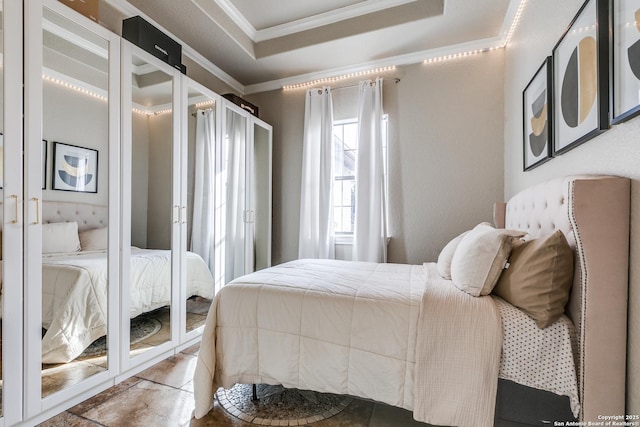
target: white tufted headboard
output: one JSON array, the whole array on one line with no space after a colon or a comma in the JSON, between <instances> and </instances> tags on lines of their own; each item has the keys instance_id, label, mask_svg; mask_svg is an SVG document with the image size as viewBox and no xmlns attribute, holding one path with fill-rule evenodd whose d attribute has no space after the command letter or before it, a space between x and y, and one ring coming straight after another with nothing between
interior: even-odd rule
<instances>
[{"instance_id":1,"label":"white tufted headboard","mask_svg":"<svg viewBox=\"0 0 640 427\"><path fill-rule=\"evenodd\" d=\"M517 194L507 203L495 204L495 216L496 226L526 231L534 238L550 234L556 230L562 230L575 252L575 277L567 312L576 327L579 354L577 362L578 368L578 383L582 408L580 419L586 421L597 421L600 414L625 414L628 275L629 255L630 180L626 178L599 176L574 176L555 179L532 187Z\"/></svg>"},{"instance_id":2,"label":"white tufted headboard","mask_svg":"<svg viewBox=\"0 0 640 427\"><path fill-rule=\"evenodd\" d=\"M81 203L54 201L43 201L42 223L69 222L76 221L78 224L78 230L82 231L90 229L106 227L108 224L108 207L99 205Z\"/></svg>"},{"instance_id":3,"label":"white tufted headboard","mask_svg":"<svg viewBox=\"0 0 640 427\"><path fill-rule=\"evenodd\" d=\"M82 231L90 229L106 227L108 224L108 207L100 205L82 203L55 201L47 201L43 201L42 219L42 223L68 222L75 221L78 223L78 230ZM3 221L0 221L0 230L2 230ZM2 211L2 203L0 203L0 214Z\"/></svg>"}]
</instances>

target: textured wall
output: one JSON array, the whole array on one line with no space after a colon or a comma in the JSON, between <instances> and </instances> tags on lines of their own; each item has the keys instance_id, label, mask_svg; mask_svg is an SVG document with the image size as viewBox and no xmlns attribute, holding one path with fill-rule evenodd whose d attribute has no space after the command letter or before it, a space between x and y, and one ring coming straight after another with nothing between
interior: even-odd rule
<instances>
[{"instance_id":1,"label":"textured wall","mask_svg":"<svg viewBox=\"0 0 640 427\"><path fill-rule=\"evenodd\" d=\"M582 0L567 0L560 2L553 0L538 0L527 3L520 23L506 52L505 65L505 129L504 133L505 147L505 197L508 198L518 191L530 185L558 176L586 173L619 175L632 178L631 251L629 302L629 330L627 376L627 413L640 414L640 264L638 258L640 251L640 172L640 146L638 139L640 128L640 117L616 126L592 140L528 172L522 172L522 91L546 56L551 54L553 48L582 4Z\"/></svg>"},{"instance_id":2,"label":"textured wall","mask_svg":"<svg viewBox=\"0 0 640 427\"><path fill-rule=\"evenodd\" d=\"M397 84L386 77L383 96L385 111L390 117L389 168L389 229L391 237L388 256L391 262L421 263L434 260L447 241L462 231L482 221L491 220L493 201L503 199L503 51L433 65L416 64L396 70L401 82ZM260 106L261 117L274 126L273 186L274 190L273 231L273 262L277 263L297 258L304 102L304 90L287 92L275 91L249 96L250 101Z\"/></svg>"}]
</instances>

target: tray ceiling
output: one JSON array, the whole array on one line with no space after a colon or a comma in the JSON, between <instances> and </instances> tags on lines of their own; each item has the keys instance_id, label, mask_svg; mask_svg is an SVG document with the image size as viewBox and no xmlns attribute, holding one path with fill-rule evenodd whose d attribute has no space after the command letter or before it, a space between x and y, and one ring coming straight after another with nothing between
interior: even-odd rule
<instances>
[{"instance_id":1,"label":"tray ceiling","mask_svg":"<svg viewBox=\"0 0 640 427\"><path fill-rule=\"evenodd\" d=\"M160 25L218 67L250 92L325 76L337 75L354 70L406 63L415 63L437 54L491 46L504 38L521 0L224 0L126 0L145 16Z\"/></svg>"}]
</instances>

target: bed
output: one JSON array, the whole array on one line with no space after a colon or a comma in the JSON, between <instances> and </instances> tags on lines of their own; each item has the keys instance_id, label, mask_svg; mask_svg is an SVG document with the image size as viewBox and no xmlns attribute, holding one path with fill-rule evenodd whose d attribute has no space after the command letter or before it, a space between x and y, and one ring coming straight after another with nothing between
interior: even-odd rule
<instances>
[{"instance_id":1,"label":"bed","mask_svg":"<svg viewBox=\"0 0 640 427\"><path fill-rule=\"evenodd\" d=\"M239 278L218 292L207 318L194 379L195 417L202 417L212 408L213 394L219 386L229 387L236 383L263 383L363 397L412 410L415 419L437 425L492 426L494 417L508 418L513 408L524 408L532 419L511 419L533 424L574 419L596 421L599 414L624 414L630 182L622 177L564 177L524 190L505 204L495 205L496 225L528 234L530 239L545 238L558 230L573 251L575 273L566 313L543 330L521 311L495 297L475 298L459 290L440 275L434 262L419 266L311 260L297 260ZM559 352L524 347L527 342L547 342L553 338L549 346ZM502 390L515 384L525 389L524 393L499 392L498 382ZM529 352L534 359L547 355L545 360L522 360L522 354ZM538 405L551 395L552 404ZM516 337L527 336L524 342Z\"/></svg>"},{"instance_id":2,"label":"bed","mask_svg":"<svg viewBox=\"0 0 640 427\"><path fill-rule=\"evenodd\" d=\"M42 363L65 363L77 358L93 341L107 334L107 292L108 286L107 263L107 207L87 204L45 201L43 207L42 313L42 326L46 331L42 340ZM131 248L131 293L130 318L165 306L171 301L171 251ZM188 252L186 260L188 274L187 297L198 296L209 299L213 298L214 289L212 276L204 261L196 254Z\"/></svg>"}]
</instances>

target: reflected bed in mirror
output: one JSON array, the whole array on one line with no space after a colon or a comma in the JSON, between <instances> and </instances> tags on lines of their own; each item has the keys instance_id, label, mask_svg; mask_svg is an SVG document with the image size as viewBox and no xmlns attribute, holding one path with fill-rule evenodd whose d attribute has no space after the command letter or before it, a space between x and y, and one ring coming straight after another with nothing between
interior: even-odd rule
<instances>
[{"instance_id":1,"label":"reflected bed in mirror","mask_svg":"<svg viewBox=\"0 0 640 427\"><path fill-rule=\"evenodd\" d=\"M43 370L43 393L47 395L106 368L106 355L98 349L86 349L91 346L100 346L94 342L107 334L106 308L107 304L107 207L80 203L44 201L43 206L43 308L43 338L42 342ZM165 315L163 308L169 303L171 294L171 251L132 248L131 267L131 298L130 317L137 320L132 321L132 347L139 350L152 347L165 332L163 327ZM213 295L213 279L207 267L197 254L188 253L187 264L190 279L186 292L190 298L187 304L193 313L192 323L203 322L207 312L201 314L203 302L207 305ZM153 334L147 333L155 324L160 326Z\"/></svg>"}]
</instances>

